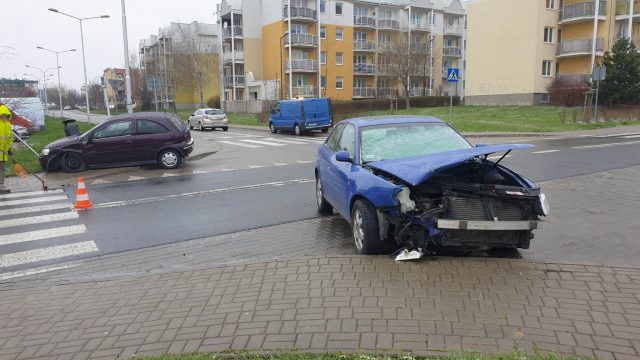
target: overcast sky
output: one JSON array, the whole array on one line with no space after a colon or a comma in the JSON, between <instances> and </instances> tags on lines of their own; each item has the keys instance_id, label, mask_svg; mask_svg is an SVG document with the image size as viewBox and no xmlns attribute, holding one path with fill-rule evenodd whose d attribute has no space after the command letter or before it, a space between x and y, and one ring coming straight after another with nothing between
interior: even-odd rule
<instances>
[{"instance_id":1,"label":"overcast sky","mask_svg":"<svg viewBox=\"0 0 640 360\"><path fill-rule=\"evenodd\" d=\"M40 46L58 51L76 48L76 52L60 54L61 77L62 83L78 88L84 83L79 21L47 10L52 7L77 17L90 17L110 14L110 18L83 21L88 80L98 80L105 68L114 67L124 67L124 55L122 29L121 0L3 0L2 18L0 22L0 52L6 52L5 46L11 47L12 55L0 55L0 78L24 78L24 72L41 78L42 74L38 70L26 68L25 64L44 69L56 67L55 54L40 50L35 47ZM215 6L221 0L127 0L126 6L129 46L129 52L137 51L139 41L153 34L157 34L158 28L165 26L170 22L192 22L215 23ZM50 78L57 86L57 76L53 70L54 76Z\"/></svg>"}]
</instances>

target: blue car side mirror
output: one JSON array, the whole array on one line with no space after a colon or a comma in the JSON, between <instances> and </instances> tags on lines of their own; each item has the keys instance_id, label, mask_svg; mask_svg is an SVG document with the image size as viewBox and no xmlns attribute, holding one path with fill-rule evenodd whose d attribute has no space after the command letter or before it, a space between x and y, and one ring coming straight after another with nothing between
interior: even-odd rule
<instances>
[{"instance_id":1,"label":"blue car side mirror","mask_svg":"<svg viewBox=\"0 0 640 360\"><path fill-rule=\"evenodd\" d=\"M474 147L484 147L489 146L489 144L483 143L479 143L474 145L476 146Z\"/></svg>"},{"instance_id":2,"label":"blue car side mirror","mask_svg":"<svg viewBox=\"0 0 640 360\"><path fill-rule=\"evenodd\" d=\"M341 162L352 162L351 156L350 155L348 151L342 150L343 151L338 151L336 154L336 161Z\"/></svg>"}]
</instances>

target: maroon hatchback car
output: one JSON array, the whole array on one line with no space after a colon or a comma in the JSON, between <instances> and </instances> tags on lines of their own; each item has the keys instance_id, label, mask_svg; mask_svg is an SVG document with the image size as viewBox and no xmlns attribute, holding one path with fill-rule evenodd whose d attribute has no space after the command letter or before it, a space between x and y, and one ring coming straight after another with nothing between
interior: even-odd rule
<instances>
[{"instance_id":1,"label":"maroon hatchback car","mask_svg":"<svg viewBox=\"0 0 640 360\"><path fill-rule=\"evenodd\" d=\"M136 113L116 116L109 119L83 134L66 137L49 144L44 148L40 156L40 162L44 170L51 171L60 168L68 172L78 172L90 168L120 167L124 166L157 165L167 169L174 169L179 167L183 158L187 157L193 150L194 143L188 126L180 121L175 114L159 113Z\"/></svg>"}]
</instances>

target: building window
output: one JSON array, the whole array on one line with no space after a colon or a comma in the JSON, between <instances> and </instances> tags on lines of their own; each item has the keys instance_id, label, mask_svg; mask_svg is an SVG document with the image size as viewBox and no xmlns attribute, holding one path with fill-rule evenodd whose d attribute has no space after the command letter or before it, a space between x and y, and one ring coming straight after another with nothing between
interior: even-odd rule
<instances>
[{"instance_id":1,"label":"building window","mask_svg":"<svg viewBox=\"0 0 640 360\"><path fill-rule=\"evenodd\" d=\"M552 61L548 60L544 60L542 64L542 76L549 77L551 76L551 73Z\"/></svg>"},{"instance_id":2,"label":"building window","mask_svg":"<svg viewBox=\"0 0 640 360\"><path fill-rule=\"evenodd\" d=\"M540 102L544 104L548 104L550 101L550 95L547 93L542 93L540 97Z\"/></svg>"},{"instance_id":3,"label":"building window","mask_svg":"<svg viewBox=\"0 0 640 360\"><path fill-rule=\"evenodd\" d=\"M338 76L337 78L336 76L336 89L343 89L343 82L344 80L342 76Z\"/></svg>"},{"instance_id":4,"label":"building window","mask_svg":"<svg viewBox=\"0 0 640 360\"><path fill-rule=\"evenodd\" d=\"M326 13L326 2L325 0L321 0L320 3L320 12L322 13Z\"/></svg>"},{"instance_id":5,"label":"building window","mask_svg":"<svg viewBox=\"0 0 640 360\"><path fill-rule=\"evenodd\" d=\"M547 43L552 43L553 41L553 34L554 28L550 27L545 27L544 30L544 42Z\"/></svg>"},{"instance_id":6,"label":"building window","mask_svg":"<svg viewBox=\"0 0 640 360\"><path fill-rule=\"evenodd\" d=\"M325 26L321 26L320 29L320 38L322 39L326 39L326 28Z\"/></svg>"},{"instance_id":7,"label":"building window","mask_svg":"<svg viewBox=\"0 0 640 360\"><path fill-rule=\"evenodd\" d=\"M321 86L322 89L326 88L326 76L321 76L320 80Z\"/></svg>"},{"instance_id":8,"label":"building window","mask_svg":"<svg viewBox=\"0 0 640 360\"><path fill-rule=\"evenodd\" d=\"M321 51L320 62L322 64L326 64L327 62L327 52L325 51Z\"/></svg>"},{"instance_id":9,"label":"building window","mask_svg":"<svg viewBox=\"0 0 640 360\"><path fill-rule=\"evenodd\" d=\"M343 61L344 55L343 57L343 52L337 52L336 55L336 65L343 65Z\"/></svg>"},{"instance_id":10,"label":"building window","mask_svg":"<svg viewBox=\"0 0 640 360\"><path fill-rule=\"evenodd\" d=\"M336 28L336 40L338 40L342 41L343 39L343 29L341 28Z\"/></svg>"},{"instance_id":11,"label":"building window","mask_svg":"<svg viewBox=\"0 0 640 360\"><path fill-rule=\"evenodd\" d=\"M336 2L335 7L335 14L338 15L342 15L343 13L343 4L340 2Z\"/></svg>"},{"instance_id":12,"label":"building window","mask_svg":"<svg viewBox=\"0 0 640 360\"><path fill-rule=\"evenodd\" d=\"M553 10L554 8L554 4L555 0L546 0L546 9L549 9Z\"/></svg>"}]
</instances>

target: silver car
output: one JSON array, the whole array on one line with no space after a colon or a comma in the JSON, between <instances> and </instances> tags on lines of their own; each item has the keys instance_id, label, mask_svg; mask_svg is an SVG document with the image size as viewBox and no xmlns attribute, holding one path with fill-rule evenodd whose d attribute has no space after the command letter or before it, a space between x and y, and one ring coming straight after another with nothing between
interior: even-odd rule
<instances>
[{"instance_id":1,"label":"silver car","mask_svg":"<svg viewBox=\"0 0 640 360\"><path fill-rule=\"evenodd\" d=\"M189 118L189 125L190 129L196 129L202 131L208 128L215 130L216 128L220 128L224 131L228 131L228 117L221 109L208 108L196 110Z\"/></svg>"}]
</instances>

